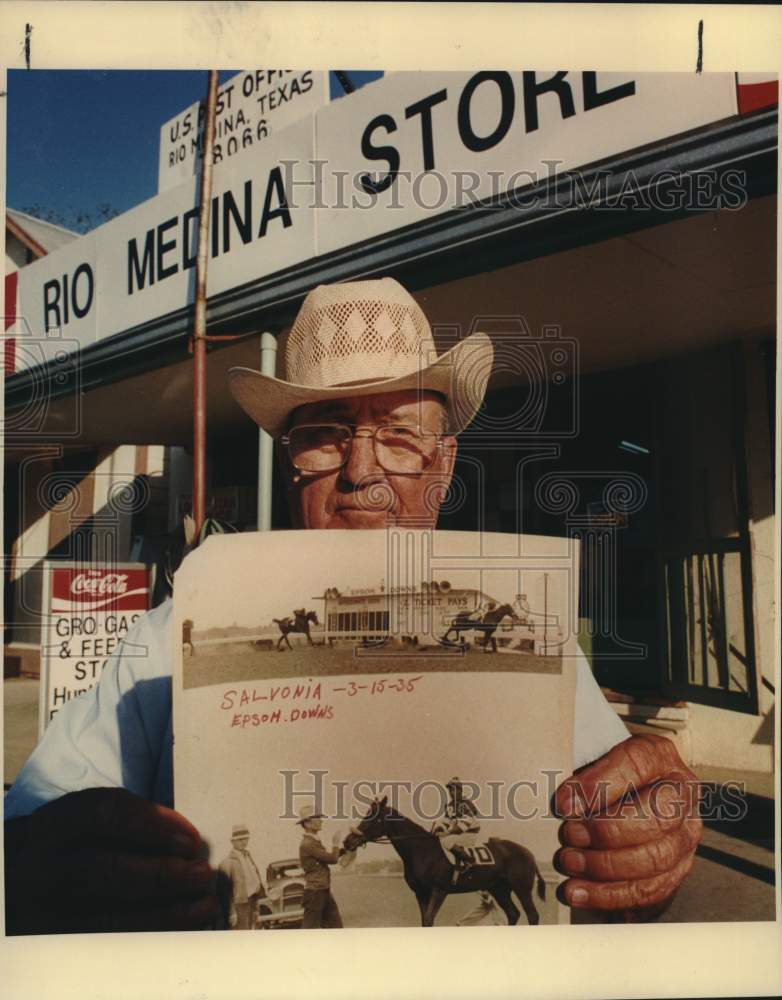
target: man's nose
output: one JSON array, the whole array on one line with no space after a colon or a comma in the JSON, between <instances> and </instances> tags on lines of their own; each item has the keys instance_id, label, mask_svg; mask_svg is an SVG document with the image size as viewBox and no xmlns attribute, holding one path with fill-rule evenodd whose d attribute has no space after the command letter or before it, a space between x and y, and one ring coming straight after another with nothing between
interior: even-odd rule
<instances>
[{"instance_id":1,"label":"man's nose","mask_svg":"<svg viewBox=\"0 0 782 1000\"><path fill-rule=\"evenodd\" d=\"M377 461L374 440L368 433L359 431L353 439L348 460L342 470L344 478L354 484L358 483L368 478L375 480L384 477L384 471Z\"/></svg>"}]
</instances>

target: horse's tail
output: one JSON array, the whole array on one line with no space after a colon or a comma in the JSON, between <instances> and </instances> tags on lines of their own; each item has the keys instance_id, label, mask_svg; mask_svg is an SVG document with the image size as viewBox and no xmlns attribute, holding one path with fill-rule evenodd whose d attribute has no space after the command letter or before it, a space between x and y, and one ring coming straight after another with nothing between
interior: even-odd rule
<instances>
[{"instance_id":1,"label":"horse's tail","mask_svg":"<svg viewBox=\"0 0 782 1000\"><path fill-rule=\"evenodd\" d=\"M539 898L543 901L545 901L545 897L546 887L545 882L536 864L535 868L537 883L537 890Z\"/></svg>"}]
</instances>

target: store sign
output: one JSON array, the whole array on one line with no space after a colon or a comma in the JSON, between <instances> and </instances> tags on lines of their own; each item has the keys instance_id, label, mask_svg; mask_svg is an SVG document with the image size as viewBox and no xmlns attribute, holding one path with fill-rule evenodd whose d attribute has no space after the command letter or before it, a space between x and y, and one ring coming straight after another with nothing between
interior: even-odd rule
<instances>
[{"instance_id":1,"label":"store sign","mask_svg":"<svg viewBox=\"0 0 782 1000\"><path fill-rule=\"evenodd\" d=\"M86 692L98 682L106 662L113 653L132 625L149 608L149 582L147 568L136 564L123 564L107 567L49 561L44 564L44 620L39 715L39 737L62 705Z\"/></svg>"},{"instance_id":2,"label":"store sign","mask_svg":"<svg viewBox=\"0 0 782 1000\"><path fill-rule=\"evenodd\" d=\"M209 236L208 293L210 297L319 256L430 218L512 190L520 208L526 205L524 192L547 178L737 114L735 74L645 74L629 73L500 71L469 73L398 73L389 75L279 131L219 162L215 168ZM199 209L196 177L191 177L19 272L19 310L34 336L50 336L53 330L82 347L193 303Z\"/></svg>"},{"instance_id":3,"label":"store sign","mask_svg":"<svg viewBox=\"0 0 782 1000\"><path fill-rule=\"evenodd\" d=\"M199 209L197 180L191 179L144 203L19 271L19 312L35 336L47 343L49 355L57 352L59 336L83 348L96 341L191 304L194 298ZM312 257L315 251L314 212L296 202L295 192L307 187L314 155L314 120L310 117L269 138L251 157L237 157L215 168L210 212L208 282L210 296Z\"/></svg>"},{"instance_id":4,"label":"store sign","mask_svg":"<svg viewBox=\"0 0 782 1000\"><path fill-rule=\"evenodd\" d=\"M73 351L75 346L82 348L94 343L98 336L97 236L101 228L70 242L59 249L20 269L18 273L17 318L23 322L19 332L19 345L24 346L23 334L29 331L34 341L34 350L18 352L16 369L32 366L41 361L54 361L62 350Z\"/></svg>"},{"instance_id":5,"label":"store sign","mask_svg":"<svg viewBox=\"0 0 782 1000\"><path fill-rule=\"evenodd\" d=\"M523 189L561 173L737 113L734 74L630 73L499 71L470 73L394 73L343 101L333 103L318 113L318 158L325 163L323 207L318 216L318 253L325 253L512 190ZM346 204L354 209L349 226L340 225Z\"/></svg>"},{"instance_id":6,"label":"store sign","mask_svg":"<svg viewBox=\"0 0 782 1000\"><path fill-rule=\"evenodd\" d=\"M324 71L267 69L242 72L231 78L218 89L216 106L214 163L219 164L257 146L270 136L305 116L311 116L329 100L328 73ZM200 165L203 155L203 138L204 102L196 102L161 126L159 161L158 192L162 192L194 176Z\"/></svg>"}]
</instances>

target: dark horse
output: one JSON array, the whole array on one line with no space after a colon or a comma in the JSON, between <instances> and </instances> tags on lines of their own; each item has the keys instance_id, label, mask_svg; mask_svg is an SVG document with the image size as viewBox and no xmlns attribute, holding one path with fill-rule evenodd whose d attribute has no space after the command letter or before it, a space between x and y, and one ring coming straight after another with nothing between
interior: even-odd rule
<instances>
[{"instance_id":1,"label":"dark horse","mask_svg":"<svg viewBox=\"0 0 782 1000\"><path fill-rule=\"evenodd\" d=\"M496 862L490 865L475 864L459 877L457 884L453 885L453 867L444 852L438 836L425 830L387 805L387 796L373 804L368 814L345 838L344 847L349 851L386 836L403 861L405 880L417 898L423 927L433 926L436 916L448 894L487 890L503 909L510 925L516 925L521 914L512 899L511 892L517 895L531 926L539 924L539 914L534 904L532 892L536 877L539 898L545 899L545 886L532 853L520 844L504 839L490 838L488 842Z\"/></svg>"},{"instance_id":2,"label":"dark horse","mask_svg":"<svg viewBox=\"0 0 782 1000\"><path fill-rule=\"evenodd\" d=\"M483 632L483 637L484 650L486 653L491 645L491 652L497 652L497 643L494 635L501 620L509 615L515 623L519 620L510 604L503 604L486 612L478 619L472 618L470 612L465 611L459 612L452 622L448 630L439 641L448 643L450 634L454 631L461 642L461 633L472 630Z\"/></svg>"},{"instance_id":3,"label":"dark horse","mask_svg":"<svg viewBox=\"0 0 782 1000\"><path fill-rule=\"evenodd\" d=\"M278 641L277 648L280 652L283 641L287 644L288 649L292 649L288 636L289 633L304 633L310 646L315 645L310 635L310 623L319 624L318 618L315 611L307 611L303 608L293 611L293 618L289 617L282 619L273 619L282 633Z\"/></svg>"}]
</instances>

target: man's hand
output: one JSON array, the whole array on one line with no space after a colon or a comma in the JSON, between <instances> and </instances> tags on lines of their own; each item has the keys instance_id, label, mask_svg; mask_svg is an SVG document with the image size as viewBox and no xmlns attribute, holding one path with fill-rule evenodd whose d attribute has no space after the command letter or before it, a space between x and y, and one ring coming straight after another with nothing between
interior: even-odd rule
<instances>
[{"instance_id":1,"label":"man's hand","mask_svg":"<svg viewBox=\"0 0 782 1000\"><path fill-rule=\"evenodd\" d=\"M143 930L191 930L206 927L217 910L213 874L206 861L198 859L202 840L194 827L179 814L119 788L100 788L71 793L38 809L34 814L5 822L6 933L10 935L50 933Z\"/></svg>"},{"instance_id":2,"label":"man's hand","mask_svg":"<svg viewBox=\"0 0 782 1000\"><path fill-rule=\"evenodd\" d=\"M630 737L562 783L554 797L555 811L565 820L560 827L561 848L553 859L556 869L569 878L559 887L560 898L572 907L596 910L630 921L654 919L668 904L694 863L694 853L702 834L702 823L698 815L699 788L696 776L685 766L672 742L662 736L641 735Z\"/></svg>"}]
</instances>

